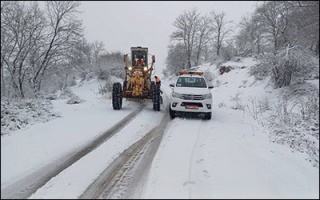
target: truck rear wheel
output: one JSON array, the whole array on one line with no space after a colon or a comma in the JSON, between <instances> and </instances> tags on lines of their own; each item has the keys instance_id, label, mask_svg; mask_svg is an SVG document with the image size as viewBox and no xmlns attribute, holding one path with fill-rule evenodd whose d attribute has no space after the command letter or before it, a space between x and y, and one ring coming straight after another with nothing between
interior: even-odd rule
<instances>
[{"instance_id":1,"label":"truck rear wheel","mask_svg":"<svg viewBox=\"0 0 320 200\"><path fill-rule=\"evenodd\" d=\"M113 84L112 95L112 101L113 109L116 110L120 110L122 106L122 88L121 83L117 82Z\"/></svg>"}]
</instances>

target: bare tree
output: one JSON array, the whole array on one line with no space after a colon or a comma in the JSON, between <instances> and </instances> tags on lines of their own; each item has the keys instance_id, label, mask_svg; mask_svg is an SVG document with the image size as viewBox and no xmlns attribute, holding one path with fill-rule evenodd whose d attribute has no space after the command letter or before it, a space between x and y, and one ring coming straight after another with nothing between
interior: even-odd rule
<instances>
[{"instance_id":1,"label":"bare tree","mask_svg":"<svg viewBox=\"0 0 320 200\"><path fill-rule=\"evenodd\" d=\"M239 25L240 26L240 30L238 34L235 36L236 40L237 52L238 55L245 55L252 54L254 51L254 46L252 36L253 35L251 31L251 23L250 16L243 16Z\"/></svg>"},{"instance_id":2,"label":"bare tree","mask_svg":"<svg viewBox=\"0 0 320 200\"><path fill-rule=\"evenodd\" d=\"M200 56L205 45L209 42L210 38L210 29L209 25L210 23L210 19L206 16L204 16L199 19L199 29L197 35L196 34L198 45L197 44L196 58L195 65L196 67L199 63Z\"/></svg>"},{"instance_id":3,"label":"bare tree","mask_svg":"<svg viewBox=\"0 0 320 200\"><path fill-rule=\"evenodd\" d=\"M247 51L252 51L254 43L259 54L262 48L267 52L277 53L280 49L285 48L289 45L291 47L299 45L305 48L310 48L317 56L319 53L319 1L264 1L259 5L251 17L244 18L240 24L241 28L240 34L237 35L238 39L238 47L240 47Z\"/></svg>"},{"instance_id":4,"label":"bare tree","mask_svg":"<svg viewBox=\"0 0 320 200\"><path fill-rule=\"evenodd\" d=\"M93 50L92 44L89 43L84 39L77 41L73 48L68 57L68 60L70 60L72 67L76 69L80 75L80 76L84 76L88 73L91 72L94 65Z\"/></svg>"},{"instance_id":5,"label":"bare tree","mask_svg":"<svg viewBox=\"0 0 320 200\"><path fill-rule=\"evenodd\" d=\"M100 70L100 71L103 75L103 77L106 77L106 74L112 75L121 78L125 79L125 74L123 70L123 64L124 66L123 59L124 54L118 51L117 52L105 53L101 54L99 57L99 62L101 63Z\"/></svg>"},{"instance_id":6,"label":"bare tree","mask_svg":"<svg viewBox=\"0 0 320 200\"><path fill-rule=\"evenodd\" d=\"M173 24L177 29L176 31L172 33L170 37L171 41L175 41L179 43L182 42L184 50L185 50L187 62L186 60L186 67L189 68L191 67L191 56L195 47L196 41L196 34L198 30L199 18L200 14L196 8L194 8L188 11L185 11L181 14L178 17L174 22Z\"/></svg>"},{"instance_id":7,"label":"bare tree","mask_svg":"<svg viewBox=\"0 0 320 200\"><path fill-rule=\"evenodd\" d=\"M166 59L166 68L168 73L170 74L174 74L181 70L185 68L185 64L186 56L183 45L182 43L174 45L169 45L168 55Z\"/></svg>"},{"instance_id":8,"label":"bare tree","mask_svg":"<svg viewBox=\"0 0 320 200\"><path fill-rule=\"evenodd\" d=\"M316 55L319 55L319 1L288 1L287 4L288 9L290 9L289 17L290 21L290 26L288 30L288 36L290 41L292 45L301 45L310 48L310 50L314 51Z\"/></svg>"},{"instance_id":9,"label":"bare tree","mask_svg":"<svg viewBox=\"0 0 320 200\"><path fill-rule=\"evenodd\" d=\"M227 24L231 23L231 21L226 21L226 17L225 19L226 14L223 12L219 14L215 13L215 11L211 11L210 13L211 17L211 24L213 36L214 44L216 48L216 55L219 56L220 54L221 48L226 37L231 31L230 27L227 27Z\"/></svg>"},{"instance_id":10,"label":"bare tree","mask_svg":"<svg viewBox=\"0 0 320 200\"><path fill-rule=\"evenodd\" d=\"M44 44L43 51L40 55L40 61L35 67L34 74L32 80L34 91L36 94L41 88L41 83L45 74L49 67L54 67L54 64L66 59L66 55L75 43L82 38L82 25L81 21L77 19L76 14L78 13L77 9L80 5L80 2L72 1L50 1L46 3L48 18L48 28L46 38L47 43Z\"/></svg>"},{"instance_id":11,"label":"bare tree","mask_svg":"<svg viewBox=\"0 0 320 200\"><path fill-rule=\"evenodd\" d=\"M261 16L253 14L252 16L244 16L241 21L240 24L240 28L241 28L239 33L236 37L237 45L239 52L237 53L242 53L246 54L251 53L249 54L254 53L258 54L263 53L262 46L262 45L264 38L265 30L263 24L261 23L259 17Z\"/></svg>"},{"instance_id":12,"label":"bare tree","mask_svg":"<svg viewBox=\"0 0 320 200\"><path fill-rule=\"evenodd\" d=\"M270 34L272 36L274 45L274 52L272 53L276 54L279 49L280 48L284 46L289 43L287 36L287 30L289 26L289 10L286 2L282 1L270 1L263 3L260 7L256 9L257 14L261 15L260 21L264 24L266 28L266 32Z\"/></svg>"},{"instance_id":13,"label":"bare tree","mask_svg":"<svg viewBox=\"0 0 320 200\"><path fill-rule=\"evenodd\" d=\"M94 41L91 45L91 46L93 53L93 61L94 67L100 69L101 67L101 61L99 61L100 56L104 53L106 52L104 45L104 43L100 41L101 42L97 41Z\"/></svg>"}]
</instances>

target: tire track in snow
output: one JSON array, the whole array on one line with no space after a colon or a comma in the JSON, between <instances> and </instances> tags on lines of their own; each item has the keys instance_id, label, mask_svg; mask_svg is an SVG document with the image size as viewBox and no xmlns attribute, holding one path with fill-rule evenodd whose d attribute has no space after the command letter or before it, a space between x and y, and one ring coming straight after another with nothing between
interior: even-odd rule
<instances>
[{"instance_id":1,"label":"tire track in snow","mask_svg":"<svg viewBox=\"0 0 320 200\"><path fill-rule=\"evenodd\" d=\"M101 135L86 145L81 147L66 155L60 159L46 165L37 171L10 185L1 190L1 199L24 199L28 198L40 188L46 184L50 179L54 177L86 155L95 149L118 132L127 125L130 121L134 119L139 112L141 112L146 105L145 103L141 103L139 107L116 124Z\"/></svg>"},{"instance_id":2,"label":"tire track in snow","mask_svg":"<svg viewBox=\"0 0 320 200\"><path fill-rule=\"evenodd\" d=\"M165 111L164 115L159 125L152 129L141 139L132 145L127 149L111 164L104 171L87 189L79 198L81 199L114 198L138 198L140 193L143 188L143 184L150 167L155 154L159 146L167 124L170 120L169 113L166 105L162 109ZM167 101L168 96L165 96L164 106Z\"/></svg>"}]
</instances>

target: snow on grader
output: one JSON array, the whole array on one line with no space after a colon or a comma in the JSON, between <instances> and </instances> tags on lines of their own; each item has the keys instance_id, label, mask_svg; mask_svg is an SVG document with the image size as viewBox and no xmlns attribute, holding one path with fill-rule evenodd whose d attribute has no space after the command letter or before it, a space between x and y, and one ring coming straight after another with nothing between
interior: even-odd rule
<instances>
[{"instance_id":1,"label":"snow on grader","mask_svg":"<svg viewBox=\"0 0 320 200\"><path fill-rule=\"evenodd\" d=\"M120 110L122 107L122 98L135 99L151 99L153 103L153 109L156 111L160 111L160 86L153 81L151 81L151 77L155 61L155 57L153 54L151 57L151 62L152 63L148 64L148 47L131 47L131 60L127 53L124 55L125 73L125 77L124 81L122 85L118 82L113 83L112 94L112 105L114 110Z\"/></svg>"}]
</instances>

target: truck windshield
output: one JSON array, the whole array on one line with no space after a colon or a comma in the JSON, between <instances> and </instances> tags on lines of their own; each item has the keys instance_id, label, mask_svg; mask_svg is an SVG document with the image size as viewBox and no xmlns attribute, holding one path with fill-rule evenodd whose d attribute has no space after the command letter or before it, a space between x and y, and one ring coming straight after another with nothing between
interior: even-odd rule
<instances>
[{"instance_id":1,"label":"truck windshield","mask_svg":"<svg viewBox=\"0 0 320 200\"><path fill-rule=\"evenodd\" d=\"M206 80L205 82L204 78L200 77L179 77L176 84L176 87L192 87L201 88L205 88L207 87Z\"/></svg>"}]
</instances>

